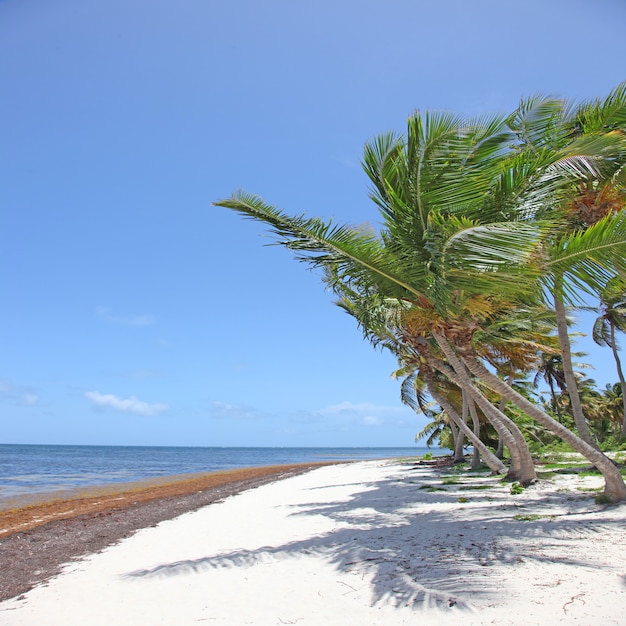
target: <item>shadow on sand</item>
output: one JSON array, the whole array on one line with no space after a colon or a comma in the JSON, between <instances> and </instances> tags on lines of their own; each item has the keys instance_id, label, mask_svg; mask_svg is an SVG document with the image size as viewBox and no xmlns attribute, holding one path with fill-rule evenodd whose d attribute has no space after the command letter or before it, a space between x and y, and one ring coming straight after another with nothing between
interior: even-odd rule
<instances>
[{"instance_id":1,"label":"shadow on sand","mask_svg":"<svg viewBox=\"0 0 626 626\"><path fill-rule=\"evenodd\" d=\"M599 509L588 496L568 495L568 513L562 510L564 494L538 494L528 499L511 495L509 486L490 476L458 477L458 482L445 482L445 473L405 467L393 477L366 485L348 501L313 501L293 506L293 516L323 515L339 527L332 532L279 545L212 555L196 559L173 562L125 574L128 579L187 575L215 568L246 568L262 562L309 555L320 557L342 572L358 574L370 583L372 604L384 603L399 607L437 607L471 611L475 601L503 601L516 566L530 560L568 566L598 568L591 549L582 562L577 547L581 539L601 533L606 527L623 524L623 513L598 520L591 514ZM535 584L551 586L551 580L538 580Z\"/></svg>"}]
</instances>

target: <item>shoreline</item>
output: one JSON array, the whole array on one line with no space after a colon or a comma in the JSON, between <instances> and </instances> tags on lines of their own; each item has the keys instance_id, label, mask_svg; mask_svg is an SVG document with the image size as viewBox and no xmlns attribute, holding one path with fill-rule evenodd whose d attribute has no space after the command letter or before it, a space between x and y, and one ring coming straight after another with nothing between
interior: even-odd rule
<instances>
[{"instance_id":1,"label":"shoreline","mask_svg":"<svg viewBox=\"0 0 626 626\"><path fill-rule=\"evenodd\" d=\"M0 602L21 595L59 573L65 564L90 554L96 553L142 529L220 501L238 493L335 463L331 462L310 463L242 468L197 474L152 478L130 483L115 483L77 489L61 493L50 492L42 494L38 501L0 511L0 563L4 564L0 574Z\"/></svg>"},{"instance_id":2,"label":"shoreline","mask_svg":"<svg viewBox=\"0 0 626 626\"><path fill-rule=\"evenodd\" d=\"M418 622L424 624L524 626L549 624L620 624L626 607L626 505L601 505L593 502L603 478L583 473L551 476L520 492L487 472L473 473L415 463L379 460L295 468L280 481L272 474L217 489L212 507L196 503L167 521L140 524L120 540L64 564L61 573L23 595L0 602L0 622L9 626L45 623L49 626L110 626L176 626L208 621L226 626L292 624L302 626L364 624L371 626L399 626ZM159 514L173 502L199 497L197 493L135 505L122 510L63 520L29 531L41 539L25 546L46 554L40 543L79 539L84 525L97 533L119 525L119 519L151 508Z\"/></svg>"}]
</instances>

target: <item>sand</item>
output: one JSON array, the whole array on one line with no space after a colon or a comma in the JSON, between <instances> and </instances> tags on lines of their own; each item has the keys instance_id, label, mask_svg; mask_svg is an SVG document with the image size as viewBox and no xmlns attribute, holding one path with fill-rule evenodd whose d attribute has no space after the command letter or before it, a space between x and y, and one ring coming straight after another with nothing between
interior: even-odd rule
<instances>
[{"instance_id":1,"label":"sand","mask_svg":"<svg viewBox=\"0 0 626 626\"><path fill-rule=\"evenodd\" d=\"M458 476L454 485L439 469L388 462L370 461L322 467L257 487L140 531L97 553L67 564L62 573L20 597L0 602L0 625L182 625L201 624L238 625L301 625L492 624L624 624L626 620L626 506L600 506L589 490L602 485L598 477L560 476L513 495L509 485L489 476Z\"/></svg>"}]
</instances>

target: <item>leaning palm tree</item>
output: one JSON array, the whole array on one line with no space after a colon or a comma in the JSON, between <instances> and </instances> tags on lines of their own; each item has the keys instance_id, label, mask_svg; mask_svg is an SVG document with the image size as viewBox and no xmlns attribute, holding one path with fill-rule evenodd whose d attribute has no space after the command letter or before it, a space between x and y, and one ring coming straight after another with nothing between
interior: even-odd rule
<instances>
[{"instance_id":1,"label":"leaning palm tree","mask_svg":"<svg viewBox=\"0 0 626 626\"><path fill-rule=\"evenodd\" d=\"M585 102L574 108L566 107L564 102L554 101L548 104L529 101L510 119L511 127L526 148L547 155L561 155L545 173L561 180L547 209L551 212L560 211L565 218L552 236L543 243L545 290L550 294L555 309L563 372L574 418L579 435L589 444L594 446L576 384L567 325L566 307L581 304L580 292L596 295L606 288L607 281L624 270L624 256L620 243L625 233L622 211L626 204L623 186L626 175L626 83L622 83L604 99ZM567 155L578 155L572 162Z\"/></svg>"},{"instance_id":2,"label":"leaning palm tree","mask_svg":"<svg viewBox=\"0 0 626 626\"><path fill-rule=\"evenodd\" d=\"M407 320L415 321L413 317L406 317L411 311L411 304L402 303L370 293L364 298L339 279L336 271L327 269L325 282L341 297L336 303L355 318L364 335L374 346L389 350L398 358L401 368L394 373L394 377L404 377L401 389L401 400L416 410L423 409L422 395L416 391L426 388L431 396L442 408L448 417L450 428L456 433L454 450L455 460L461 460L463 439L468 438L494 473L503 473L503 464L487 448L480 439L478 417L474 404L478 403L483 413L508 447L511 455L511 465L506 477L527 485L537 479L530 452L522 434L514 423L490 402L480 390L474 386L462 367L464 375L459 376L433 353L434 344L419 336L419 332L407 326ZM474 433L466 425L465 407L471 412L475 427ZM452 396L462 397L462 408L459 412ZM442 381L442 374L447 381L447 386Z\"/></svg>"},{"instance_id":3,"label":"leaning palm tree","mask_svg":"<svg viewBox=\"0 0 626 626\"><path fill-rule=\"evenodd\" d=\"M459 395L463 400L463 405L467 404L464 398L465 394L457 387L451 386L449 381L425 366L421 359L416 359L414 355L408 358L406 349L404 366L394 373L394 377L403 377L401 388L401 400L416 411L424 411L424 396L429 394L441 409L433 423L437 421L445 423L454 435L456 429L456 439L453 435L454 449L454 461L460 461L464 458L457 456L457 448L463 449L462 442L466 439L471 443L478 454L478 458L482 457L494 474L503 474L507 472L505 466L483 442L478 429L472 430L467 426L465 416L458 409Z\"/></svg>"},{"instance_id":4,"label":"leaning palm tree","mask_svg":"<svg viewBox=\"0 0 626 626\"><path fill-rule=\"evenodd\" d=\"M601 301L601 313L594 323L592 337L599 346L608 346L612 351L622 392L622 400L623 404L621 433L626 436L626 382L619 355L619 348L616 338L616 331L626 332L626 281L620 277L610 282L600 295Z\"/></svg>"},{"instance_id":5,"label":"leaning palm tree","mask_svg":"<svg viewBox=\"0 0 626 626\"><path fill-rule=\"evenodd\" d=\"M547 254L545 242L561 229L562 215L545 210L591 161L592 145L579 142L560 151L531 149L519 141L520 132L512 132L505 117L466 122L446 114L415 115L410 118L406 138L388 134L366 145L364 166L373 184L372 197L380 208L384 227L378 234L303 216L290 217L255 196L242 192L216 203L268 224L284 246L294 251L298 259L333 272L337 283L351 288L362 298L383 298L397 302L396 308L405 311L396 327L398 338L412 346L420 344L432 367L470 394L493 423L506 424L506 416L502 417L477 386L477 381L522 407L538 421L569 442L598 466L605 478L605 493L612 502L626 498L626 485L609 460L535 406L520 398L482 363L473 340L484 319L494 321L503 309L537 299L539 281L550 273L546 285L557 284L553 276L563 276L564 290L571 276L579 280L583 268L593 278L604 274L603 262L617 251L626 252L626 234L613 227L614 240L594 256L571 236L569 254ZM524 440L513 437L510 445L523 457ZM533 128L527 123L526 134Z\"/></svg>"}]
</instances>

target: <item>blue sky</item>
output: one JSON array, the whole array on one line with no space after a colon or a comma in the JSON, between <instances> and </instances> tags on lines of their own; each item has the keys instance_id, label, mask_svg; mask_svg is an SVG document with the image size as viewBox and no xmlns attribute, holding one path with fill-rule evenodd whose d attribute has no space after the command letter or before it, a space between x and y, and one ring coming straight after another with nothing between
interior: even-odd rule
<instances>
[{"instance_id":1,"label":"blue sky","mask_svg":"<svg viewBox=\"0 0 626 626\"><path fill-rule=\"evenodd\" d=\"M0 329L0 442L13 443L318 446L410 445L425 421L399 403L399 383L389 378L395 361L366 344L350 318L335 306L316 275L269 241L263 227L210 204L242 187L289 211L357 223L379 223L359 163L364 142L379 133L402 129L412 110L445 109L465 114L511 110L522 97L543 92L575 99L603 96L626 77L626 3L622 0L422 1L167 0L0 0L0 265L3 302ZM609 352L589 356L596 369L591 375L601 382L616 380Z\"/></svg>"}]
</instances>

